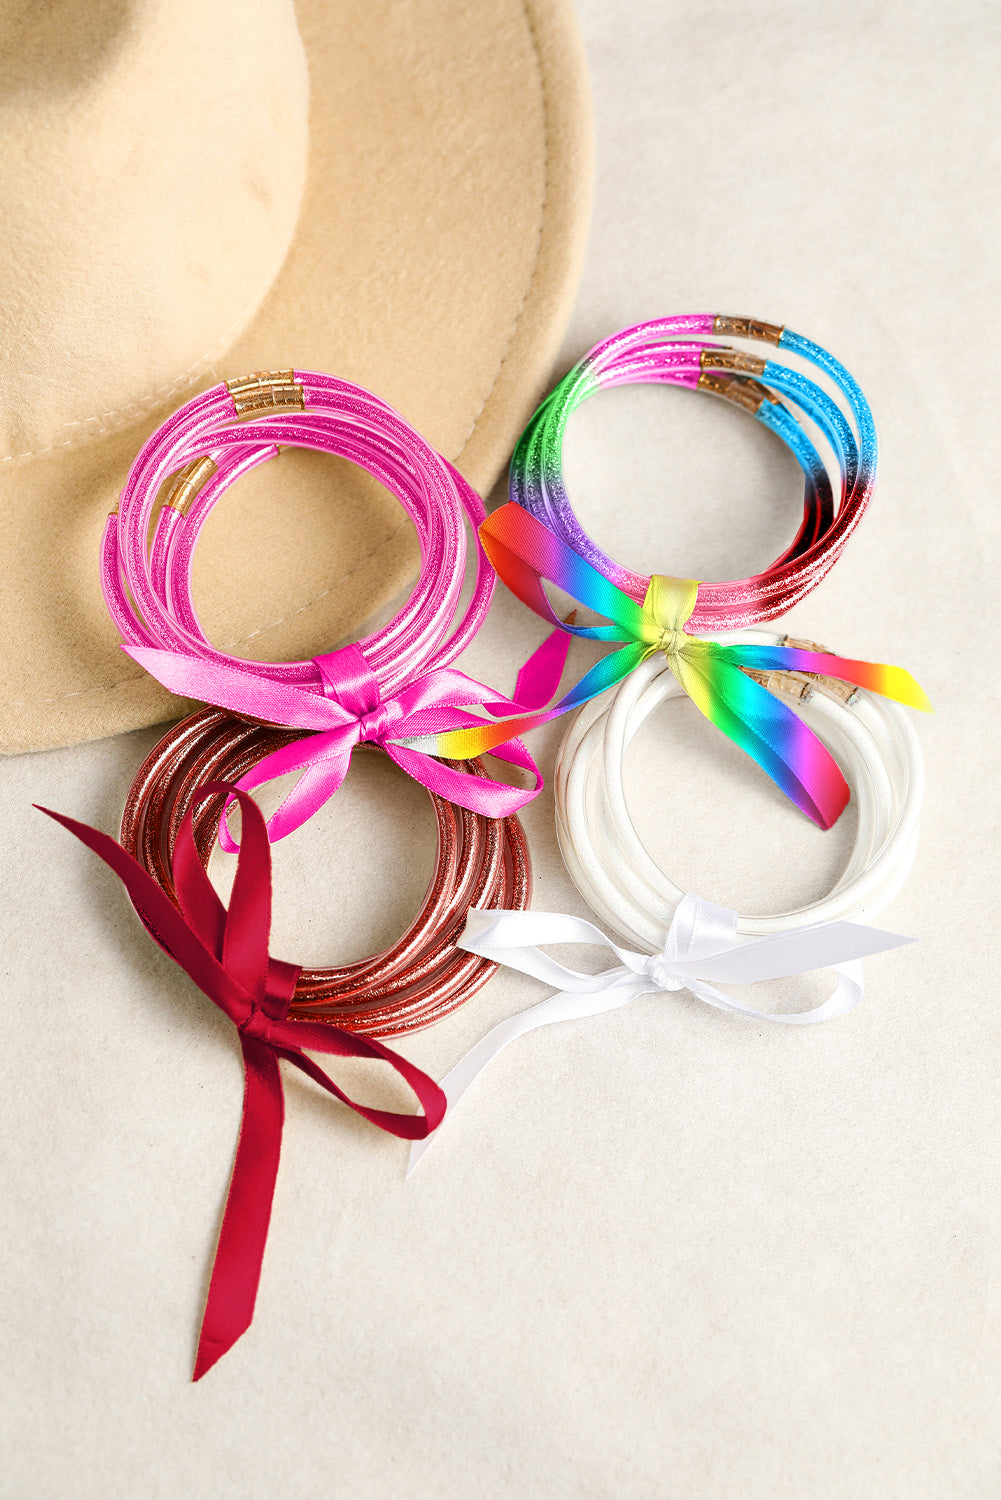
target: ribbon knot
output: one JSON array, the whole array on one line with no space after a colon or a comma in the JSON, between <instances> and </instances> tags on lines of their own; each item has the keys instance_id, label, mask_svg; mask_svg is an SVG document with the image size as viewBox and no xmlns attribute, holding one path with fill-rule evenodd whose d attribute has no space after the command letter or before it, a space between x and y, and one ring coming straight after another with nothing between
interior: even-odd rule
<instances>
[{"instance_id":1,"label":"ribbon knot","mask_svg":"<svg viewBox=\"0 0 1001 1500\"><path fill-rule=\"evenodd\" d=\"M389 738L400 717L397 705L381 703L378 707L359 718L359 741L381 745ZM393 707L397 707L397 713L393 713Z\"/></svg>"},{"instance_id":2,"label":"ribbon knot","mask_svg":"<svg viewBox=\"0 0 1001 1500\"><path fill-rule=\"evenodd\" d=\"M657 990L665 992L677 991L685 987L683 979L679 978L670 961L666 956L657 954L649 958L646 965L646 971L653 985Z\"/></svg>"},{"instance_id":3,"label":"ribbon knot","mask_svg":"<svg viewBox=\"0 0 1001 1500\"><path fill-rule=\"evenodd\" d=\"M747 673L793 671L842 679L920 709L931 709L926 696L910 674L895 666L846 659L824 652L791 647L727 643L688 635L684 628L695 608L699 582L653 575L642 603L624 593L517 503L508 503L490 515L480 528L481 543L499 576L530 609L569 633L593 640L618 643L618 649L601 658L547 713L517 723L518 732L577 707L616 684L653 654L663 651L673 676L702 713L760 765L790 799L823 829L832 826L846 805L850 791L840 769L825 745L792 710ZM582 627L560 620L547 596L542 581L550 581L612 623ZM492 732L500 737L505 726L498 726Z\"/></svg>"},{"instance_id":4,"label":"ribbon knot","mask_svg":"<svg viewBox=\"0 0 1001 1500\"><path fill-rule=\"evenodd\" d=\"M161 947L233 1022L239 1035L245 1069L245 1089L240 1136L203 1320L193 1378L197 1380L234 1344L252 1321L280 1155L284 1105L279 1059L286 1061L379 1128L412 1140L427 1134L444 1115L445 1096L430 1077L380 1042L335 1026L287 1019L300 968L268 956L271 909L270 852L264 818L249 796L225 783L209 782L198 791L178 833L172 860L178 907L174 905L143 868L114 840L89 826L42 808L102 858L119 875L139 913L154 932ZM199 800L222 793L241 802L244 833L229 908L224 907L199 861L192 832L192 813ZM370 1108L349 1098L303 1050L389 1062L416 1094L424 1117Z\"/></svg>"},{"instance_id":5,"label":"ribbon knot","mask_svg":"<svg viewBox=\"0 0 1001 1500\"><path fill-rule=\"evenodd\" d=\"M511 1042L532 1029L561 1021L579 1019L624 1006L645 994L686 990L703 1003L760 1022L800 1025L825 1021L852 1009L864 996L861 957L912 941L908 938L845 922L801 928L750 942L737 935L737 913L688 893L676 908L660 954L649 956L619 947L589 920L558 914L471 909L458 946L556 987L556 992L521 1014L507 1018L480 1040L441 1081L450 1114L476 1076ZM839 974L834 992L817 1007L796 1013L759 1012L715 987L719 983L744 983L793 975L830 965ZM595 974L583 973L563 965L542 950L550 944L596 945L616 955L619 964ZM411 1148L411 1171L440 1131L436 1130Z\"/></svg>"},{"instance_id":6,"label":"ribbon knot","mask_svg":"<svg viewBox=\"0 0 1001 1500\"><path fill-rule=\"evenodd\" d=\"M698 585L695 581L675 579L655 574L650 581L641 611L641 636L649 647L649 652L662 651L670 660L678 655L695 640L683 628L695 607Z\"/></svg>"},{"instance_id":7,"label":"ribbon knot","mask_svg":"<svg viewBox=\"0 0 1001 1500\"><path fill-rule=\"evenodd\" d=\"M273 1035L274 1025L272 1018L262 1004L255 1004L246 1017L236 1026L241 1037L255 1040L265 1043L270 1043Z\"/></svg>"},{"instance_id":8,"label":"ribbon knot","mask_svg":"<svg viewBox=\"0 0 1001 1500\"><path fill-rule=\"evenodd\" d=\"M663 632L656 644L656 648L669 657L678 654L683 647L687 637L683 631L671 629Z\"/></svg>"},{"instance_id":9,"label":"ribbon knot","mask_svg":"<svg viewBox=\"0 0 1001 1500\"><path fill-rule=\"evenodd\" d=\"M382 746L398 726L403 716L398 699L383 700L381 687L362 650L356 643L335 651L312 658L319 672L324 696L343 707L357 722L357 743L365 742Z\"/></svg>"}]
</instances>

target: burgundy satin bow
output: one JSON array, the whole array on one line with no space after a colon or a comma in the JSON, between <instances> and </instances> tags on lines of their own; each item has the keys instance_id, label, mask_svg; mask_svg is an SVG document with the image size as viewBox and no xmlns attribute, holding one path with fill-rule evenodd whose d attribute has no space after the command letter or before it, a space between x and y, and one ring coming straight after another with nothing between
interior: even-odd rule
<instances>
[{"instance_id":1,"label":"burgundy satin bow","mask_svg":"<svg viewBox=\"0 0 1001 1500\"><path fill-rule=\"evenodd\" d=\"M300 968L268 956L271 909L270 849L264 818L250 797L225 782L211 782L200 789L184 819L175 845L173 870L179 910L131 856L110 836L44 807L39 807L101 857L121 878L133 902L163 948L238 1028L245 1067L245 1087L241 1130L200 1335L193 1377L198 1381L251 1325L280 1155L284 1102L278 1059L284 1058L338 1099L382 1129L409 1140L423 1139L444 1117L446 1098L432 1078L378 1041L331 1025L286 1019ZM221 793L239 800L243 813L243 837L229 907L224 906L199 862L192 833L192 809L203 798ZM423 1118L372 1108L353 1102L303 1050L387 1061L412 1088L424 1111Z\"/></svg>"},{"instance_id":2,"label":"burgundy satin bow","mask_svg":"<svg viewBox=\"0 0 1001 1500\"><path fill-rule=\"evenodd\" d=\"M536 796L544 783L532 756L518 737L489 748L492 755L533 774L536 785L527 791L445 766L437 757L463 758L480 753L476 747L453 750L448 742L456 731L487 731L493 723L468 709L475 704L497 719L542 708L558 687L568 644L562 632L554 632L520 669L513 698L505 698L452 667L436 667L385 696L361 648L355 644L314 658L321 685L319 692L270 678L219 661L151 648L127 646L123 648L171 691L271 723L315 731L268 755L236 784L246 791L287 773L300 771L300 778L268 821L268 836L275 842L303 824L343 783L354 747L362 741L379 745L406 772L431 791L456 804L489 817L508 817ZM235 848L223 819L219 841L229 853Z\"/></svg>"}]
</instances>

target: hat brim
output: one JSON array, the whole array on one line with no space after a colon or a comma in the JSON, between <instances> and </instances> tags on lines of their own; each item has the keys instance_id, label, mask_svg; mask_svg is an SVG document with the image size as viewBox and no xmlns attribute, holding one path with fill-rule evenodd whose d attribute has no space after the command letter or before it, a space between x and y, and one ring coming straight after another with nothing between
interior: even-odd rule
<instances>
[{"instance_id":1,"label":"hat brim","mask_svg":"<svg viewBox=\"0 0 1001 1500\"><path fill-rule=\"evenodd\" d=\"M262 307L235 342L162 400L40 453L0 464L0 602L6 631L0 670L0 751L60 746L158 722L185 708L123 654L100 595L97 562L100 533L138 447L167 411L214 382L262 368L316 368L359 382L392 404L482 491L493 483L547 380L569 315L583 257L592 173L590 110L583 56L572 11L564 0L496 0L472 7L464 0L400 4L299 0L297 11L310 71L310 161L302 209L290 252ZM417 540L400 507L379 486L342 461L287 450L234 487L209 520L195 563L195 601L209 637L232 654L276 660L307 657L353 636L414 579Z\"/></svg>"}]
</instances>

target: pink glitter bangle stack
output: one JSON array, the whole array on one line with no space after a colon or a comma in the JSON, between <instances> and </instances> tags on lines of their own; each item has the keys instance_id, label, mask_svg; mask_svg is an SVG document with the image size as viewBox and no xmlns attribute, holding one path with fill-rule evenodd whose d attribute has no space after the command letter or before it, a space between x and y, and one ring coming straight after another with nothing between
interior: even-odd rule
<instances>
[{"instance_id":1,"label":"pink glitter bangle stack","mask_svg":"<svg viewBox=\"0 0 1001 1500\"><path fill-rule=\"evenodd\" d=\"M127 652L171 690L253 720L305 732L266 755L238 784L244 792L291 771L302 774L268 824L271 839L283 837L302 823L341 785L355 744L374 743L431 792L488 817L506 817L528 802L543 785L537 767L513 728L491 743L493 755L529 772L536 784L528 790L467 773L453 763L481 754L495 719L539 709L554 694L567 647L562 636L546 644L521 671L513 700L475 681L450 665L477 632L489 605L495 579L476 532L485 515L481 500L464 478L385 402L349 382L310 372L289 370L261 374L218 386L188 402L155 432L135 459L116 511L107 520L101 555L102 588ZM306 660L272 664L231 657L208 642L190 597L193 554L204 523L232 483L287 445L312 449L350 460L378 479L402 504L417 531L421 557L419 577L406 603L388 625L361 641ZM469 540L476 558L470 598L462 603ZM225 819L219 836L225 849L234 848ZM154 508L164 485L168 494L158 514Z\"/></svg>"},{"instance_id":2,"label":"pink glitter bangle stack","mask_svg":"<svg viewBox=\"0 0 1001 1500\"><path fill-rule=\"evenodd\" d=\"M101 548L101 577L106 603L128 647L152 648L198 658L322 694L324 682L314 661L271 663L231 658L207 642L190 596L193 554L206 519L232 483L286 446L309 448L345 458L370 472L402 503L416 529L421 553L419 581L396 618L359 644L385 695L420 674L451 663L473 637L488 609L494 577L478 546L473 597L458 619L466 556L465 522L475 531L485 514L480 498L463 477L387 404L351 383L313 372L286 370L221 384L187 402L152 435L134 461L115 514L108 517ZM174 479L150 538L155 502L163 484Z\"/></svg>"}]
</instances>

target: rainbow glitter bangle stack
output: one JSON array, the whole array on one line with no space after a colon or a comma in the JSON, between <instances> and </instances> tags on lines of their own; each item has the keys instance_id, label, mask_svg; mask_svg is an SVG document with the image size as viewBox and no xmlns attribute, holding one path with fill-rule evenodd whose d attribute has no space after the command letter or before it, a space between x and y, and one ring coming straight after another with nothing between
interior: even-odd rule
<instances>
[{"instance_id":1,"label":"rainbow glitter bangle stack","mask_svg":"<svg viewBox=\"0 0 1001 1500\"><path fill-rule=\"evenodd\" d=\"M715 315L668 318L625 330L595 347L543 402L520 439L511 464L511 501L480 527L482 542L499 576L534 612L578 637L618 644L542 717L555 717L611 688L650 656L662 651L680 685L712 722L746 751L805 813L826 829L836 821L849 797L847 782L823 742L768 688L781 688L782 673L801 673L861 686L924 710L931 705L910 674L896 667L841 658L803 641L766 646L701 637L694 632L743 629L775 617L809 592L832 566L868 502L875 478L876 446L871 412L856 382L838 361L819 346L776 325ZM620 567L586 534L574 514L561 474L562 439L569 413L601 387L650 380L710 391L736 402L781 435L801 463L806 479L803 521L790 546L762 575L716 584L655 574L648 578ZM843 408L815 381L775 359L765 360L728 345L691 336L716 332L769 342L812 366L837 388ZM610 622L602 625L563 624L547 596L546 581ZM540 720L515 716L492 734L520 733ZM805 424L818 429L834 458L828 471Z\"/></svg>"},{"instance_id":2,"label":"rainbow glitter bangle stack","mask_svg":"<svg viewBox=\"0 0 1001 1500\"><path fill-rule=\"evenodd\" d=\"M511 461L510 496L619 588L641 602L651 581L615 562L588 536L575 515L561 475L563 437L570 414L599 390L629 383L668 383L723 397L778 435L788 446L806 476L802 526L788 548L759 575L730 582L701 584L691 623L693 630L712 631L747 628L783 613L810 591L833 565L868 504L876 478L877 444L871 410L858 384L841 363L820 346L788 329L748 318L699 314L664 318L627 328L596 345L546 397L521 435ZM838 403L818 383L779 359L779 352L795 356L826 379L838 393ZM723 335L773 346L775 354L766 358L710 336ZM835 462L830 473L802 420L815 425L830 447Z\"/></svg>"}]
</instances>

